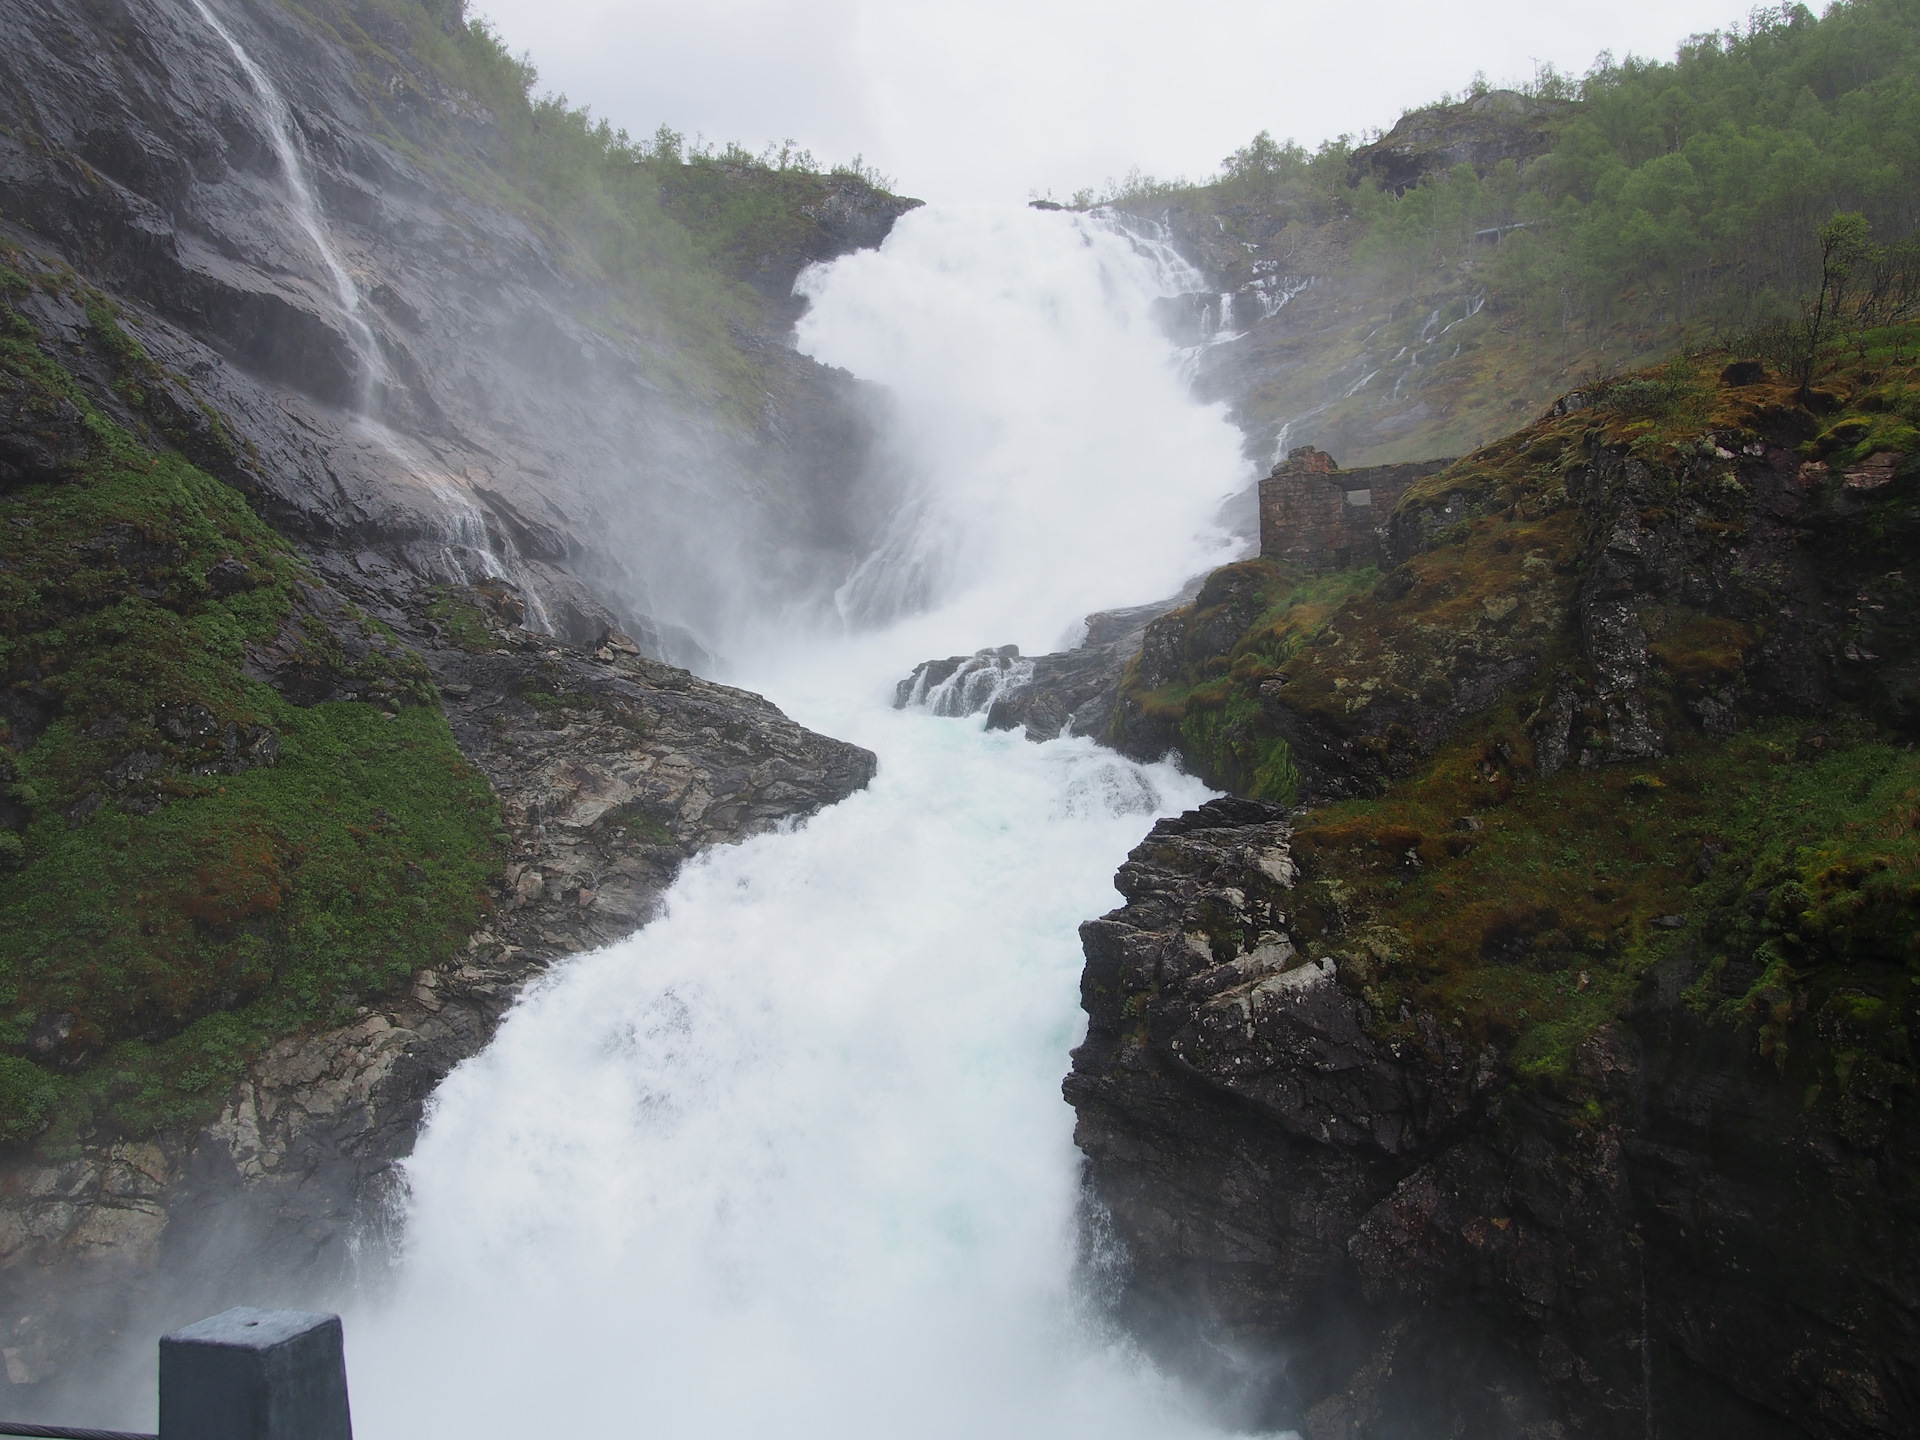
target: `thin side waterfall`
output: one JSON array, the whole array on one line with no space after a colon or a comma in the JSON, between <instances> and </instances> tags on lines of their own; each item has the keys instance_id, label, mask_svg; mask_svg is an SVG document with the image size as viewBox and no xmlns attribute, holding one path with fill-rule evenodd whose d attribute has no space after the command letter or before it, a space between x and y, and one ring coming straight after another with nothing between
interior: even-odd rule
<instances>
[{"instance_id":1,"label":"thin side waterfall","mask_svg":"<svg viewBox=\"0 0 1920 1440\"><path fill-rule=\"evenodd\" d=\"M203 0L189 0L202 20L222 41L246 77L261 106L270 144L285 176L293 217L310 240L329 277L340 314L359 364L357 408L361 414L372 414L389 373L373 331L365 316L360 291L337 254L323 222L317 199L308 181L292 114L282 95L241 44Z\"/></svg>"},{"instance_id":2,"label":"thin side waterfall","mask_svg":"<svg viewBox=\"0 0 1920 1440\"><path fill-rule=\"evenodd\" d=\"M437 548L445 579L461 584L500 577L512 581L527 599L529 625L548 632L552 629L535 589L523 581L509 541L498 554L481 509L456 479L420 456L417 448L382 422L381 411L392 374L366 314L363 295L332 241L316 194L310 183L293 114L283 95L205 0L189 0L197 14L227 48L258 101L270 143L285 179L290 209L324 269L357 366L353 413L363 434L427 487L442 509Z\"/></svg>"},{"instance_id":3,"label":"thin side waterfall","mask_svg":"<svg viewBox=\"0 0 1920 1440\"><path fill-rule=\"evenodd\" d=\"M1234 552L1211 524L1221 498L1246 482L1239 436L1220 409L1193 403L1149 314L1165 275L1123 235L1099 222L1016 209L928 207L905 216L880 251L855 253L806 276L801 348L890 391L894 449L919 483L890 564L921 576L920 612L825 635L776 621L729 641L744 679L806 724L873 748L881 764L870 788L794 829L712 852L688 864L656 921L623 942L559 965L513 1009L492 1045L444 1082L406 1173L404 1251L391 1288L347 1315L356 1428L365 1440L425 1434L631 1433L710 1440L979 1440L1198 1440L1215 1432L1107 1323L1078 1259L1079 1162L1060 1082L1080 1035L1078 923L1117 904L1112 874L1157 816L1189 809L1209 792L1168 765L1138 765L1080 739L1044 743L890 703L895 683L923 658L972 653L985 638L1039 649L1094 609L1153 599ZM929 703L955 711L1016 666L975 666Z\"/></svg>"}]
</instances>

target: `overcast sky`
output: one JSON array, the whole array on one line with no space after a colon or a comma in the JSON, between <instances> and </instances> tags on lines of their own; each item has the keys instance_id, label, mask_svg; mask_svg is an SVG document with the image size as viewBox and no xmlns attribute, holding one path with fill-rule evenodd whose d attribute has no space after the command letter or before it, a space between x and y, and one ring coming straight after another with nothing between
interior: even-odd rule
<instances>
[{"instance_id":1,"label":"overcast sky","mask_svg":"<svg viewBox=\"0 0 1920 1440\"><path fill-rule=\"evenodd\" d=\"M910 194L933 200L1020 199L1049 190L1061 198L1138 166L1150 175L1203 177L1259 129L1306 142L1393 124L1403 109L1464 89L1477 69L1497 83L1527 78L1539 61L1582 73L1601 50L1669 59L1684 36L1743 19L1743 0L1615 0L1609 5L1572 5L1549 0L1375 0L1361 4L1314 0L1199 0L1153 7L1130 0L980 0L973 4L901 0L473 0L517 52L531 52L542 82L640 137L660 124L756 148L791 136L826 164L861 154Z\"/></svg>"}]
</instances>

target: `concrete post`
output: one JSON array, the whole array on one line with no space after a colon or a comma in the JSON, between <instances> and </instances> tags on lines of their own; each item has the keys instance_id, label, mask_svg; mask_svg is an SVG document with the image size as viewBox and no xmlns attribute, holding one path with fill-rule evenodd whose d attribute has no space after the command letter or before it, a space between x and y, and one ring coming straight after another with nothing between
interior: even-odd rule
<instances>
[{"instance_id":1,"label":"concrete post","mask_svg":"<svg viewBox=\"0 0 1920 1440\"><path fill-rule=\"evenodd\" d=\"M338 1316L238 1307L164 1336L160 1342L159 1440L352 1440L341 1323Z\"/></svg>"}]
</instances>

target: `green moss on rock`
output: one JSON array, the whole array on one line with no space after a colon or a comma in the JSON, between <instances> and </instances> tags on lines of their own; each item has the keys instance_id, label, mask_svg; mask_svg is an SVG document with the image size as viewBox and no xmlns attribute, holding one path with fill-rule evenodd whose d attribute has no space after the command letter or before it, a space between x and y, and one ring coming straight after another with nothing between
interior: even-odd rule
<instances>
[{"instance_id":1,"label":"green moss on rock","mask_svg":"<svg viewBox=\"0 0 1920 1440\"><path fill-rule=\"evenodd\" d=\"M0 863L13 872L0 899L0 1141L61 1144L101 1132L135 1135L206 1116L260 1047L300 1027L334 1022L448 954L478 923L495 863L496 804L483 778L461 759L419 660L315 583L286 543L252 513L242 496L170 450L154 450L117 426L11 314L0 348L0 378L69 420L75 443L58 469L0 495ZM128 385L149 364L101 308L92 325Z\"/></svg>"},{"instance_id":2,"label":"green moss on rock","mask_svg":"<svg viewBox=\"0 0 1920 1440\"><path fill-rule=\"evenodd\" d=\"M1473 1043L1497 1045L1514 1077L1586 1103L1581 1047L1679 974L1703 1019L1744 1032L1761 1060L1864 1145L1915 1095L1910 1036L1920 1017L1920 758L1913 751L1920 604L1904 577L1920 522L1920 476L1900 427L1920 330L1910 327L1863 342L1825 381L1832 408L1815 417L1782 379L1722 384L1725 356L1697 356L1599 389L1413 486L1395 514L1397 567L1299 580L1257 561L1216 573L1191 609L1166 618L1125 682L1123 738L1172 745L1206 780L1252 798L1292 798L1259 773L1265 743L1292 744L1290 785L1311 762L1320 788L1296 827L1295 940L1363 993L1381 1030L1418 1044L1404 1017L1429 1013Z\"/></svg>"}]
</instances>

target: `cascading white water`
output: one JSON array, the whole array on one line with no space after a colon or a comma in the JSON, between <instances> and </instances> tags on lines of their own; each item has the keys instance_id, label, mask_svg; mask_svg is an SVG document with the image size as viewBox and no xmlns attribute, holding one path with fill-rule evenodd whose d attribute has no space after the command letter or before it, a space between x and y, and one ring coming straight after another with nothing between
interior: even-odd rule
<instances>
[{"instance_id":1,"label":"cascading white water","mask_svg":"<svg viewBox=\"0 0 1920 1440\"><path fill-rule=\"evenodd\" d=\"M1091 607L1162 596L1223 552L1208 519L1244 478L1237 433L1182 392L1146 316L1157 282L1124 238L1092 221L1017 211L925 209L905 217L881 252L851 255L809 278L804 345L893 392L900 453L920 463L921 498L896 562L940 575L929 613L844 637L765 631L735 640L749 679L803 721L879 753L874 785L790 833L764 836L692 862L669 895L667 915L624 942L561 965L510 1014L494 1044L444 1083L411 1162L404 1260L391 1292L347 1316L356 1428L361 1437L638 1433L654 1437L1160 1437L1204 1433L1173 1390L1075 1301L1077 1158L1059 1085L1080 1029L1078 923L1116 904L1111 874L1156 816L1190 807L1207 792L1168 766L1138 766L1077 739L1044 744L887 704L894 682L925 656L971 651L982 637L1051 637Z\"/></svg>"},{"instance_id":2,"label":"cascading white water","mask_svg":"<svg viewBox=\"0 0 1920 1440\"><path fill-rule=\"evenodd\" d=\"M453 477L421 458L416 448L382 422L382 400L391 378L387 362L365 313L364 297L331 238L318 198L310 183L293 114L283 95L235 36L203 0L189 0L197 14L228 50L258 101L269 141L284 177L290 209L327 276L356 364L354 400L351 409L361 433L407 472L424 483L444 513L436 519L446 578L460 584L487 578L511 578L529 600L529 624L550 631L537 593L519 579L510 544L504 557L495 552L481 509Z\"/></svg>"},{"instance_id":3,"label":"cascading white water","mask_svg":"<svg viewBox=\"0 0 1920 1440\"><path fill-rule=\"evenodd\" d=\"M909 497L892 516L885 542L841 589L842 613L858 628L918 610L966 614L979 627L963 648L1011 640L1029 651L1047 650L1085 612L1173 593L1188 576L1221 560L1226 539L1200 518L1240 480L1239 440L1220 408L1194 405L1146 308L1155 296L1182 293L1194 277L1157 237L1137 235L1106 218L986 207L914 211L900 220L882 251L857 253L802 277L799 287L814 303L797 328L800 347L820 360L884 381L895 401L894 454L911 478Z\"/></svg>"}]
</instances>

